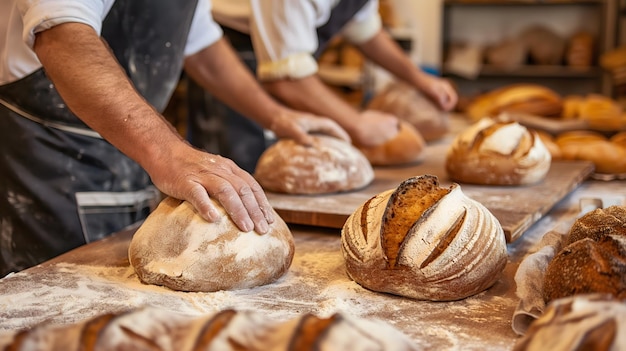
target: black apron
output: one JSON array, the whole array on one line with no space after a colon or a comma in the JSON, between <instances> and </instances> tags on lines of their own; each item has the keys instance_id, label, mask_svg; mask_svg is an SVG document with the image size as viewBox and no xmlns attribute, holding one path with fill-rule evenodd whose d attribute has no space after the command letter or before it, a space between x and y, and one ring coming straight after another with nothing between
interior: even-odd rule
<instances>
[{"instance_id":1,"label":"black apron","mask_svg":"<svg viewBox=\"0 0 626 351\"><path fill-rule=\"evenodd\" d=\"M0 277L9 272L24 269L91 241L97 240L144 219L159 200L160 194L141 167L91 130L67 108L42 68L24 78L0 87L0 147L3 151L0 161L0 172L3 180L0 184ZM198 0L117 0L103 22L102 35L140 94L159 111L163 111L179 79L184 57L183 50Z\"/></svg>"},{"instance_id":2,"label":"black apron","mask_svg":"<svg viewBox=\"0 0 626 351\"><path fill-rule=\"evenodd\" d=\"M267 136L263 128L255 122L233 110L215 98L204 92L201 87L191 81L188 87L188 140L195 146L213 153L217 153L232 160L240 167L250 173L254 172L258 159L268 146L276 141ZM329 43L354 16L369 0L341 0L332 10L328 22L317 29L318 46L314 56L317 60ZM255 74L257 64L250 36L248 34L224 27L224 35L235 49L246 66Z\"/></svg>"}]
</instances>

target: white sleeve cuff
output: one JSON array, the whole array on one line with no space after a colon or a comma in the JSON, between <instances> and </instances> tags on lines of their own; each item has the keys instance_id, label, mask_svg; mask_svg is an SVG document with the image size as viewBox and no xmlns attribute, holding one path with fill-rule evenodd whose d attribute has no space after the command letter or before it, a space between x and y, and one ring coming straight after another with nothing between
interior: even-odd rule
<instances>
[{"instance_id":1,"label":"white sleeve cuff","mask_svg":"<svg viewBox=\"0 0 626 351\"><path fill-rule=\"evenodd\" d=\"M365 42L369 40L375 36L382 28L382 21L379 14L377 13L362 21L352 21L348 23L345 27L342 32L344 38L349 42L353 44L360 44Z\"/></svg>"},{"instance_id":2,"label":"white sleeve cuff","mask_svg":"<svg viewBox=\"0 0 626 351\"><path fill-rule=\"evenodd\" d=\"M318 70L318 65L314 58L309 53L299 53L278 61L266 62L259 63L257 69L257 77L262 81L269 81L283 79L300 79L315 74Z\"/></svg>"}]
</instances>

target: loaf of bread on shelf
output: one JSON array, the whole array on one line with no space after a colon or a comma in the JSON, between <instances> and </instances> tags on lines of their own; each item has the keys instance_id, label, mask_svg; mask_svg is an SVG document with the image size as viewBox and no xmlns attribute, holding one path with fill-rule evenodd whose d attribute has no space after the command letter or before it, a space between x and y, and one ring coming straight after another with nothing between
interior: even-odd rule
<instances>
[{"instance_id":1,"label":"loaf of bread on shelf","mask_svg":"<svg viewBox=\"0 0 626 351\"><path fill-rule=\"evenodd\" d=\"M502 117L497 119L487 118L482 119L459 133L452 142L447 151L445 163L445 168L448 175L452 180L463 183L490 185L522 185L536 183L545 179L551 165L551 154L539 137L535 132L516 122Z\"/></svg>"},{"instance_id":2,"label":"loaf of bread on shelf","mask_svg":"<svg viewBox=\"0 0 626 351\"><path fill-rule=\"evenodd\" d=\"M266 234L261 235L253 231L243 232L235 225L218 202L211 200L222 216L221 220L213 223L203 220L190 203L169 197L163 200L134 234L129 247L129 261L141 281L147 284L161 285L174 290L207 292L255 287L273 282L284 274L291 265L294 252L294 244L292 234L284 221L274 212L275 220Z\"/></svg>"},{"instance_id":3,"label":"loaf of bread on shelf","mask_svg":"<svg viewBox=\"0 0 626 351\"><path fill-rule=\"evenodd\" d=\"M495 117L503 112L518 113L522 113L547 117L560 117L562 113L563 103L561 96L553 90L547 87L536 84L513 84L489 91L474 98L467 108L466 113L474 122L485 117Z\"/></svg>"},{"instance_id":4,"label":"loaf of bread on shelf","mask_svg":"<svg viewBox=\"0 0 626 351\"><path fill-rule=\"evenodd\" d=\"M524 43L528 50L531 61L533 64L544 65L559 65L563 64L566 47L567 44L566 39L547 26L541 25L534 25L525 29L520 35L520 40Z\"/></svg>"},{"instance_id":5,"label":"loaf of bread on shelf","mask_svg":"<svg viewBox=\"0 0 626 351\"><path fill-rule=\"evenodd\" d=\"M563 159L568 160L581 160L593 162L595 166L595 172L601 174L619 174L626 173L626 148L622 146L619 142L613 142L603 135L597 132L589 131L572 131L559 134L554 140L561 149Z\"/></svg>"},{"instance_id":6,"label":"loaf of bread on shelf","mask_svg":"<svg viewBox=\"0 0 626 351\"><path fill-rule=\"evenodd\" d=\"M366 106L367 109L382 111L395 115L400 119L408 122L415 127L426 141L430 141L440 139L449 131L450 125L449 113L440 110L434 103L417 90L404 83L398 81L389 84L380 92L375 95Z\"/></svg>"},{"instance_id":7,"label":"loaf of bread on shelf","mask_svg":"<svg viewBox=\"0 0 626 351\"><path fill-rule=\"evenodd\" d=\"M231 351L298 351L302 350L353 351L379 350L384 351L407 351L418 350L415 344L404 334L385 322L338 313L323 318L312 314L304 314L282 321L271 320L260 312L228 309L202 315L192 315L151 307L144 307L130 310L99 315L73 324L56 326L45 324L37 325L30 329L15 333L5 346L0 343L0 349L7 350L73 351L86 350L100 351L121 350L135 350L185 351L200 350Z\"/></svg>"},{"instance_id":8,"label":"loaf of bread on shelf","mask_svg":"<svg viewBox=\"0 0 626 351\"><path fill-rule=\"evenodd\" d=\"M387 166L400 165L414 163L422 159L426 144L420 133L408 122L401 120L399 126L399 132L395 137L384 143L378 146L366 148L367 147L359 147L359 149L366 157L373 166Z\"/></svg>"},{"instance_id":9,"label":"loaf of bread on shelf","mask_svg":"<svg viewBox=\"0 0 626 351\"><path fill-rule=\"evenodd\" d=\"M290 139L281 139L267 149L259 159L253 175L265 190L279 193L298 194L324 194L350 191L365 187L370 184L374 177L373 168L362 152L348 142L332 137L324 135L315 135L313 146L301 145Z\"/></svg>"},{"instance_id":10,"label":"loaf of bread on shelf","mask_svg":"<svg viewBox=\"0 0 626 351\"><path fill-rule=\"evenodd\" d=\"M582 295L556 300L548 306L544 313L532 323L524 336L517 341L513 349L515 351L541 351L545 350L556 351L599 350L626 350L626 304L609 296L600 294L592 295Z\"/></svg>"},{"instance_id":11,"label":"loaf of bread on shelf","mask_svg":"<svg viewBox=\"0 0 626 351\"><path fill-rule=\"evenodd\" d=\"M357 283L370 290L424 300L445 301L462 299L481 292L493 285L498 279L507 262L507 253L505 237L499 221L481 204L466 196L457 183L447 188L440 187L437 176L423 175L404 180L398 187L376 195L357 208L344 224L341 234L342 250L348 275Z\"/></svg>"}]
</instances>

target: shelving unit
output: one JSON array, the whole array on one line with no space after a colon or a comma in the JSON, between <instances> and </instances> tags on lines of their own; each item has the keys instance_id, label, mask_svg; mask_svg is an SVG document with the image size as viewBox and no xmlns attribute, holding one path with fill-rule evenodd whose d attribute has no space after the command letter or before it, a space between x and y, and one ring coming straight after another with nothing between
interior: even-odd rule
<instances>
[{"instance_id":1,"label":"shelving unit","mask_svg":"<svg viewBox=\"0 0 626 351\"><path fill-rule=\"evenodd\" d=\"M514 35L516 30L520 31L524 24L544 24L566 35L579 27L592 33L595 39L594 58L594 65L589 67L575 67L563 65L540 65L528 64L509 69L503 69L497 66L483 65L476 79L467 79L445 69L442 63L442 74L455 82L462 94L472 95L507 84L518 83L537 83L550 87L563 94L601 93L612 96L612 86L609 74L603 71L597 64L597 59L602 52L614 48L617 43L617 25L620 0L444 0L441 6L444 6L442 24L443 35L442 52L445 53L450 44L463 36L472 37L470 40L484 40L483 44Z\"/></svg>"}]
</instances>

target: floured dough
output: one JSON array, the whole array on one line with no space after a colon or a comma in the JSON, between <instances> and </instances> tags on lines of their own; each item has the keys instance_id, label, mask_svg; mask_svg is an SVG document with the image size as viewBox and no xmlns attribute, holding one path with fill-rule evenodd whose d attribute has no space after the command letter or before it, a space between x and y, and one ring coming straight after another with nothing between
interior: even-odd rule
<instances>
[{"instance_id":1,"label":"floured dough","mask_svg":"<svg viewBox=\"0 0 626 351\"><path fill-rule=\"evenodd\" d=\"M273 282L287 271L293 259L294 245L292 234L283 220L276 214L268 233L261 235L253 231L241 232L215 200L214 204L223 215L219 222L211 223L201 218L190 203L167 197L146 220L133 236L129 249L129 260L141 281L148 284L162 285L175 290L205 292L255 287Z\"/></svg>"}]
</instances>

